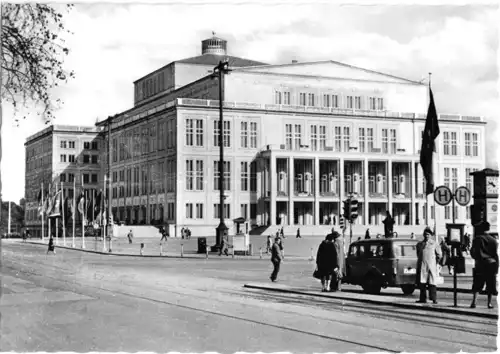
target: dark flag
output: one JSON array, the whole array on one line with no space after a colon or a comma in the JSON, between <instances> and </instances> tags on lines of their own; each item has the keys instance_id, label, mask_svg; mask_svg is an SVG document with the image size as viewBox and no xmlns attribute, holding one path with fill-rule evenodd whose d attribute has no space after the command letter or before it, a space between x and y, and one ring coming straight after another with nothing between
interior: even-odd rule
<instances>
[{"instance_id":1,"label":"dark flag","mask_svg":"<svg viewBox=\"0 0 500 354\"><path fill-rule=\"evenodd\" d=\"M95 204L94 216L96 219L101 210L101 204L102 196L102 192L99 192L96 197Z\"/></svg>"},{"instance_id":2,"label":"dark flag","mask_svg":"<svg viewBox=\"0 0 500 354\"><path fill-rule=\"evenodd\" d=\"M63 204L63 211L65 219L66 224L71 217L71 211L69 206L70 200L70 198L68 197L66 197Z\"/></svg>"},{"instance_id":3,"label":"dark flag","mask_svg":"<svg viewBox=\"0 0 500 354\"><path fill-rule=\"evenodd\" d=\"M37 197L38 204L41 205L42 199L42 189L40 189Z\"/></svg>"},{"instance_id":4,"label":"dark flag","mask_svg":"<svg viewBox=\"0 0 500 354\"><path fill-rule=\"evenodd\" d=\"M435 150L435 140L440 133L437 114L432 92L430 88L430 102L427 114L425 126L423 133L420 155L420 162L426 182L426 195L434 193L433 158L433 153Z\"/></svg>"}]
</instances>

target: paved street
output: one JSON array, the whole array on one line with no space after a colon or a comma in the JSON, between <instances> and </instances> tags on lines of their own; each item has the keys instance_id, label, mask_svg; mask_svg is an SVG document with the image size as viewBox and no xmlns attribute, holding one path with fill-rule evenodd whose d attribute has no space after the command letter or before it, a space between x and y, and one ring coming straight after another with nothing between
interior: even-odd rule
<instances>
[{"instance_id":1,"label":"paved street","mask_svg":"<svg viewBox=\"0 0 500 354\"><path fill-rule=\"evenodd\" d=\"M270 265L268 260L246 260L212 257L208 259L114 257L57 248L57 255L45 255L46 246L3 241L2 248L1 351L195 351L233 352L238 351L342 352L407 351L454 352L462 350L469 352L496 350L496 320L476 316L441 313L423 308L413 310L340 299L328 299L296 294L288 294L242 288L248 282L267 282ZM311 276L313 264L303 259L285 260L279 284L295 287L319 288L319 284ZM470 300L468 294L460 294L461 305ZM448 301L450 294L439 292L440 300ZM388 290L386 295L400 297ZM482 297L478 306L485 305ZM355 292L345 292L357 297Z\"/></svg>"}]
</instances>

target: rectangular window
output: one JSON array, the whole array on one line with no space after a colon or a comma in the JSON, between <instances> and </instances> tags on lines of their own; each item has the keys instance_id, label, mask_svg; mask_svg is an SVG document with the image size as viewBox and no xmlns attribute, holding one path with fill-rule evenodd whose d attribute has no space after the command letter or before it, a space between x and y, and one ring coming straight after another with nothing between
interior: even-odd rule
<instances>
[{"instance_id":1,"label":"rectangular window","mask_svg":"<svg viewBox=\"0 0 500 354\"><path fill-rule=\"evenodd\" d=\"M196 122L196 146L200 147L204 146L203 141L204 140L203 133L204 130L203 125L203 120L201 119L197 119Z\"/></svg>"},{"instance_id":2,"label":"rectangular window","mask_svg":"<svg viewBox=\"0 0 500 354\"><path fill-rule=\"evenodd\" d=\"M256 219L257 215L257 205L256 203L252 203L251 205L250 203L250 219Z\"/></svg>"},{"instance_id":3,"label":"rectangular window","mask_svg":"<svg viewBox=\"0 0 500 354\"><path fill-rule=\"evenodd\" d=\"M165 132L165 122L161 122L159 123L158 132L158 149L160 150L164 150L165 146L165 138L164 140ZM130 158L130 156L127 157Z\"/></svg>"},{"instance_id":4,"label":"rectangular window","mask_svg":"<svg viewBox=\"0 0 500 354\"><path fill-rule=\"evenodd\" d=\"M366 139L365 134L365 128L359 128L359 134L358 139L359 143L359 151L360 153L364 153L365 151L365 143Z\"/></svg>"},{"instance_id":5,"label":"rectangular window","mask_svg":"<svg viewBox=\"0 0 500 354\"><path fill-rule=\"evenodd\" d=\"M250 165L250 191L252 192L256 192L257 190L257 169L256 162L251 162Z\"/></svg>"},{"instance_id":6,"label":"rectangular window","mask_svg":"<svg viewBox=\"0 0 500 354\"><path fill-rule=\"evenodd\" d=\"M353 109L353 96L347 96L346 99L346 105L347 109Z\"/></svg>"},{"instance_id":7,"label":"rectangular window","mask_svg":"<svg viewBox=\"0 0 500 354\"><path fill-rule=\"evenodd\" d=\"M451 189L452 193L454 193L458 187L458 170L457 168L453 168L451 169L452 175L452 185Z\"/></svg>"},{"instance_id":8,"label":"rectangular window","mask_svg":"<svg viewBox=\"0 0 500 354\"><path fill-rule=\"evenodd\" d=\"M74 182L75 176L73 173L68 173L68 182L72 182L70 183Z\"/></svg>"},{"instance_id":9,"label":"rectangular window","mask_svg":"<svg viewBox=\"0 0 500 354\"><path fill-rule=\"evenodd\" d=\"M69 148L71 149L75 149L75 141L69 141Z\"/></svg>"},{"instance_id":10,"label":"rectangular window","mask_svg":"<svg viewBox=\"0 0 500 354\"><path fill-rule=\"evenodd\" d=\"M336 126L334 130L335 130L335 151L339 151L338 152L342 151L342 146L341 141L342 143L341 127L337 126Z\"/></svg>"},{"instance_id":11,"label":"rectangular window","mask_svg":"<svg viewBox=\"0 0 500 354\"><path fill-rule=\"evenodd\" d=\"M244 191L248 191L248 181L249 179L248 162L241 162L241 190Z\"/></svg>"},{"instance_id":12,"label":"rectangular window","mask_svg":"<svg viewBox=\"0 0 500 354\"><path fill-rule=\"evenodd\" d=\"M450 136L449 132L443 132L443 147L444 155L450 155Z\"/></svg>"},{"instance_id":13,"label":"rectangular window","mask_svg":"<svg viewBox=\"0 0 500 354\"><path fill-rule=\"evenodd\" d=\"M397 141L396 130L394 129L390 129L390 151L393 155L394 154L397 152Z\"/></svg>"},{"instance_id":14,"label":"rectangular window","mask_svg":"<svg viewBox=\"0 0 500 354\"><path fill-rule=\"evenodd\" d=\"M319 140L320 144L319 145L319 149L320 151L324 151L326 148L326 126L319 126Z\"/></svg>"},{"instance_id":15,"label":"rectangular window","mask_svg":"<svg viewBox=\"0 0 500 354\"><path fill-rule=\"evenodd\" d=\"M248 217L248 204L241 204L240 207L240 211L241 215L240 216L244 218L246 220Z\"/></svg>"},{"instance_id":16,"label":"rectangular window","mask_svg":"<svg viewBox=\"0 0 500 354\"><path fill-rule=\"evenodd\" d=\"M203 219L203 204L201 203L196 203L196 218L199 219Z\"/></svg>"},{"instance_id":17,"label":"rectangular window","mask_svg":"<svg viewBox=\"0 0 500 354\"><path fill-rule=\"evenodd\" d=\"M186 203L186 218L189 219L193 219L193 204L191 203Z\"/></svg>"},{"instance_id":18,"label":"rectangular window","mask_svg":"<svg viewBox=\"0 0 500 354\"><path fill-rule=\"evenodd\" d=\"M477 157L478 156L479 156L478 135L479 134L474 133L473 132L472 137L473 156Z\"/></svg>"},{"instance_id":19,"label":"rectangular window","mask_svg":"<svg viewBox=\"0 0 500 354\"><path fill-rule=\"evenodd\" d=\"M301 141L301 125L295 124L294 129L294 147L296 150L300 149Z\"/></svg>"},{"instance_id":20,"label":"rectangular window","mask_svg":"<svg viewBox=\"0 0 500 354\"><path fill-rule=\"evenodd\" d=\"M376 110L376 98L374 97L369 97L369 109L372 110Z\"/></svg>"},{"instance_id":21,"label":"rectangular window","mask_svg":"<svg viewBox=\"0 0 500 354\"><path fill-rule=\"evenodd\" d=\"M154 124L152 124L150 128L150 141L149 139L150 144L149 148L149 152L156 152L157 150L157 142L156 125Z\"/></svg>"},{"instance_id":22,"label":"rectangular window","mask_svg":"<svg viewBox=\"0 0 500 354\"><path fill-rule=\"evenodd\" d=\"M149 144L148 140L149 134L149 129L147 128L143 128L142 131L142 154L146 154L149 153Z\"/></svg>"},{"instance_id":23,"label":"rectangular window","mask_svg":"<svg viewBox=\"0 0 500 354\"><path fill-rule=\"evenodd\" d=\"M186 160L186 173L185 171L186 179L186 190L193 190L194 186L194 177L193 160Z\"/></svg>"},{"instance_id":24,"label":"rectangular window","mask_svg":"<svg viewBox=\"0 0 500 354\"><path fill-rule=\"evenodd\" d=\"M350 128L348 127L343 127L343 133L344 151L349 152L350 148Z\"/></svg>"},{"instance_id":25,"label":"rectangular window","mask_svg":"<svg viewBox=\"0 0 500 354\"><path fill-rule=\"evenodd\" d=\"M450 210L451 212L451 208L448 204L446 207L445 205L445 219L449 220L450 218L451 220L451 215L449 214L451 214Z\"/></svg>"},{"instance_id":26,"label":"rectangular window","mask_svg":"<svg viewBox=\"0 0 500 354\"><path fill-rule=\"evenodd\" d=\"M223 124L224 128L223 133L223 141L224 147L231 147L230 142L231 126L230 121L224 121ZM214 146L219 146L219 136L220 132L219 125L219 121L217 120L215 121L214 122Z\"/></svg>"},{"instance_id":27,"label":"rectangular window","mask_svg":"<svg viewBox=\"0 0 500 354\"><path fill-rule=\"evenodd\" d=\"M83 161L84 165L86 163L90 163L90 155L83 155Z\"/></svg>"},{"instance_id":28,"label":"rectangular window","mask_svg":"<svg viewBox=\"0 0 500 354\"><path fill-rule=\"evenodd\" d=\"M282 93L279 91L275 91L275 98L274 103L279 105L282 104Z\"/></svg>"},{"instance_id":29,"label":"rectangular window","mask_svg":"<svg viewBox=\"0 0 500 354\"><path fill-rule=\"evenodd\" d=\"M86 150L90 149L90 142L86 142L88 141L84 142L84 150Z\"/></svg>"},{"instance_id":30,"label":"rectangular window","mask_svg":"<svg viewBox=\"0 0 500 354\"><path fill-rule=\"evenodd\" d=\"M224 204L223 208L224 218L229 219L230 217L230 205L228 204ZM220 218L219 208L220 204L214 204L214 218L218 219L219 218Z\"/></svg>"},{"instance_id":31,"label":"rectangular window","mask_svg":"<svg viewBox=\"0 0 500 354\"><path fill-rule=\"evenodd\" d=\"M472 191L472 176L470 175L471 171L470 167L465 169L465 174L466 188L470 190L468 191Z\"/></svg>"},{"instance_id":32,"label":"rectangular window","mask_svg":"<svg viewBox=\"0 0 500 354\"><path fill-rule=\"evenodd\" d=\"M91 143L91 149L94 150L98 150L98 142L94 141L92 142Z\"/></svg>"},{"instance_id":33,"label":"rectangular window","mask_svg":"<svg viewBox=\"0 0 500 354\"><path fill-rule=\"evenodd\" d=\"M257 123L255 122L250 122L250 148L257 148Z\"/></svg>"},{"instance_id":34,"label":"rectangular window","mask_svg":"<svg viewBox=\"0 0 500 354\"><path fill-rule=\"evenodd\" d=\"M457 143L458 145L457 138L457 133L455 132L451 132L451 155L456 156L458 155L457 148Z\"/></svg>"},{"instance_id":35,"label":"rectangular window","mask_svg":"<svg viewBox=\"0 0 500 354\"><path fill-rule=\"evenodd\" d=\"M62 173L61 175L60 173L60 182L66 182L66 174Z\"/></svg>"},{"instance_id":36,"label":"rectangular window","mask_svg":"<svg viewBox=\"0 0 500 354\"><path fill-rule=\"evenodd\" d=\"M67 148L67 141L63 140L61 141L60 142L60 148Z\"/></svg>"},{"instance_id":37,"label":"rectangular window","mask_svg":"<svg viewBox=\"0 0 500 354\"><path fill-rule=\"evenodd\" d=\"M241 135L241 147L243 148L247 148L248 146L248 122L242 122L240 123Z\"/></svg>"},{"instance_id":38,"label":"rectangular window","mask_svg":"<svg viewBox=\"0 0 500 354\"><path fill-rule=\"evenodd\" d=\"M96 155L91 155L91 163L93 164L97 164L98 162L98 156Z\"/></svg>"},{"instance_id":39,"label":"rectangular window","mask_svg":"<svg viewBox=\"0 0 500 354\"><path fill-rule=\"evenodd\" d=\"M372 152L374 148L374 133L373 128L367 128L367 146L368 152Z\"/></svg>"},{"instance_id":40,"label":"rectangular window","mask_svg":"<svg viewBox=\"0 0 500 354\"><path fill-rule=\"evenodd\" d=\"M290 105L291 103L290 96L290 92L286 91L284 92L283 93L283 104L286 105Z\"/></svg>"},{"instance_id":41,"label":"rectangular window","mask_svg":"<svg viewBox=\"0 0 500 354\"><path fill-rule=\"evenodd\" d=\"M315 95L312 93L308 93L308 106L315 106Z\"/></svg>"},{"instance_id":42,"label":"rectangular window","mask_svg":"<svg viewBox=\"0 0 500 354\"><path fill-rule=\"evenodd\" d=\"M388 149L388 129L382 129L382 153L386 154L389 152Z\"/></svg>"},{"instance_id":43,"label":"rectangular window","mask_svg":"<svg viewBox=\"0 0 500 354\"><path fill-rule=\"evenodd\" d=\"M204 190L204 171L203 160L196 160L196 190L200 191Z\"/></svg>"},{"instance_id":44,"label":"rectangular window","mask_svg":"<svg viewBox=\"0 0 500 354\"><path fill-rule=\"evenodd\" d=\"M300 93L299 96L299 105L305 106L306 104L306 93Z\"/></svg>"},{"instance_id":45,"label":"rectangular window","mask_svg":"<svg viewBox=\"0 0 500 354\"><path fill-rule=\"evenodd\" d=\"M223 186L224 190L230 190L231 185L230 172L230 162L228 161L224 161L223 166L224 175ZM214 190L219 190L219 180L220 176L219 169L219 161L214 161Z\"/></svg>"},{"instance_id":46,"label":"rectangular window","mask_svg":"<svg viewBox=\"0 0 500 354\"><path fill-rule=\"evenodd\" d=\"M292 124L286 124L285 128L286 133L285 135L286 149L291 151L292 147L293 138L292 133Z\"/></svg>"},{"instance_id":47,"label":"rectangular window","mask_svg":"<svg viewBox=\"0 0 500 354\"><path fill-rule=\"evenodd\" d=\"M363 108L361 106L361 98L360 96L356 96L355 99L355 109L359 110L359 109Z\"/></svg>"},{"instance_id":48,"label":"rectangular window","mask_svg":"<svg viewBox=\"0 0 500 354\"><path fill-rule=\"evenodd\" d=\"M384 99L382 98L377 98L377 110L383 110L384 108Z\"/></svg>"},{"instance_id":49,"label":"rectangular window","mask_svg":"<svg viewBox=\"0 0 500 354\"><path fill-rule=\"evenodd\" d=\"M464 142L465 147L464 152L465 156L472 156L471 150L472 152L472 146L471 133L465 133L465 137Z\"/></svg>"},{"instance_id":50,"label":"rectangular window","mask_svg":"<svg viewBox=\"0 0 500 354\"><path fill-rule=\"evenodd\" d=\"M323 97L323 107L331 107L330 95L328 94L324 94Z\"/></svg>"},{"instance_id":51,"label":"rectangular window","mask_svg":"<svg viewBox=\"0 0 500 354\"><path fill-rule=\"evenodd\" d=\"M60 162L61 162L65 163L66 161L66 156L65 154L61 154L60 157Z\"/></svg>"},{"instance_id":52,"label":"rectangular window","mask_svg":"<svg viewBox=\"0 0 500 354\"><path fill-rule=\"evenodd\" d=\"M317 127L316 125L312 125L310 126L311 132L311 147L312 151L317 151L318 149L318 136Z\"/></svg>"},{"instance_id":53,"label":"rectangular window","mask_svg":"<svg viewBox=\"0 0 500 354\"><path fill-rule=\"evenodd\" d=\"M98 175L96 174L92 174L91 178L91 182L93 183L97 183L98 181Z\"/></svg>"},{"instance_id":54,"label":"rectangular window","mask_svg":"<svg viewBox=\"0 0 500 354\"><path fill-rule=\"evenodd\" d=\"M186 146L193 146L194 144L194 120L192 119L186 119Z\"/></svg>"},{"instance_id":55,"label":"rectangular window","mask_svg":"<svg viewBox=\"0 0 500 354\"><path fill-rule=\"evenodd\" d=\"M449 189L450 185L450 168L444 168L444 185L448 187Z\"/></svg>"}]
</instances>

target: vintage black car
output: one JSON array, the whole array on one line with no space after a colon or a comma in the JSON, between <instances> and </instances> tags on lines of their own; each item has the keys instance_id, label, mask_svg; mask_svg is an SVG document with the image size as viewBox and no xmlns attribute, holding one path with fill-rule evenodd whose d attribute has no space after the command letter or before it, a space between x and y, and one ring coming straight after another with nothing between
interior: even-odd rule
<instances>
[{"instance_id":1,"label":"vintage black car","mask_svg":"<svg viewBox=\"0 0 500 354\"><path fill-rule=\"evenodd\" d=\"M410 295L414 292L416 285L416 277L417 255L416 250L417 240L411 239L387 238L389 239L369 239L356 241L350 245L346 260L346 276L344 277L343 282L362 286L363 290L368 293L375 294L381 293L381 288L394 287L401 287L404 294Z\"/></svg>"}]
</instances>

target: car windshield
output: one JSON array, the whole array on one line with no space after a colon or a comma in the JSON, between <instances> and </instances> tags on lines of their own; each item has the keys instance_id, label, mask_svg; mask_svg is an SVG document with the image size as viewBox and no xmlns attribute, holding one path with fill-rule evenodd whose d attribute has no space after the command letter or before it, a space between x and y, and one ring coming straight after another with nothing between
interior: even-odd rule
<instances>
[{"instance_id":1,"label":"car windshield","mask_svg":"<svg viewBox=\"0 0 500 354\"><path fill-rule=\"evenodd\" d=\"M393 245L395 256L398 257L416 257L416 244L395 244Z\"/></svg>"}]
</instances>

